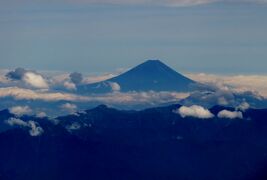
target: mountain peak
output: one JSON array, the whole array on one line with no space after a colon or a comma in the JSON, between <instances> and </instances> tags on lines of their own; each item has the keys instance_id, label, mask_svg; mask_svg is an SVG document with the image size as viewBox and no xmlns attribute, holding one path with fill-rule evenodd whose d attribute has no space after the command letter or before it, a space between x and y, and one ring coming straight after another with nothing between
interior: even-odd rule
<instances>
[{"instance_id":1,"label":"mountain peak","mask_svg":"<svg viewBox=\"0 0 267 180\"><path fill-rule=\"evenodd\" d=\"M154 59L151 59L147 60L143 63L161 63L164 64L160 61L162 60Z\"/></svg>"},{"instance_id":2,"label":"mountain peak","mask_svg":"<svg viewBox=\"0 0 267 180\"><path fill-rule=\"evenodd\" d=\"M89 85L89 88L85 89L93 89L95 92L100 91L99 87L104 87L105 84L109 84L111 82L117 83L119 85L122 92L137 91L170 91L185 92L191 90L191 84L195 83L194 81L188 78L177 72L159 60L148 60L140 64L126 72L116 77L109 79L105 81ZM106 92L111 89L106 88Z\"/></svg>"},{"instance_id":3,"label":"mountain peak","mask_svg":"<svg viewBox=\"0 0 267 180\"><path fill-rule=\"evenodd\" d=\"M167 66L160 60L146 60L146 61L135 67L142 66Z\"/></svg>"}]
</instances>

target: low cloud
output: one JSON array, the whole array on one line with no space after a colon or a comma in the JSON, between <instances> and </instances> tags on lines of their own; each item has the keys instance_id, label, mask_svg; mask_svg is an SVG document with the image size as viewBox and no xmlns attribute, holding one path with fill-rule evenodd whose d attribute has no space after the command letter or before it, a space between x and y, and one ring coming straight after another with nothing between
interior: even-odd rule
<instances>
[{"instance_id":1,"label":"low cloud","mask_svg":"<svg viewBox=\"0 0 267 180\"><path fill-rule=\"evenodd\" d=\"M209 110L202 107L203 106L194 105L189 107L184 106L180 107L177 111L174 112L177 113L181 115L181 117L185 118L186 117L192 117L196 118L205 119L213 118L214 116Z\"/></svg>"},{"instance_id":2,"label":"low cloud","mask_svg":"<svg viewBox=\"0 0 267 180\"><path fill-rule=\"evenodd\" d=\"M76 85L74 83L67 81L64 82L64 87L69 90L76 90Z\"/></svg>"},{"instance_id":3,"label":"low cloud","mask_svg":"<svg viewBox=\"0 0 267 180\"><path fill-rule=\"evenodd\" d=\"M208 74L202 73L194 74L190 73L192 74L186 74L188 77L196 81L207 84L213 85L217 87L222 90L226 90L228 91L230 90L237 93L248 92L248 91L253 92L256 94L258 93L259 95L264 97L267 98L267 75L227 75L222 75Z\"/></svg>"},{"instance_id":4,"label":"low cloud","mask_svg":"<svg viewBox=\"0 0 267 180\"><path fill-rule=\"evenodd\" d=\"M9 111L13 114L17 116L28 115L32 114L32 109L28 106L16 106L9 109Z\"/></svg>"},{"instance_id":5,"label":"low cloud","mask_svg":"<svg viewBox=\"0 0 267 180\"><path fill-rule=\"evenodd\" d=\"M111 104L123 104L127 105L140 104L147 104L154 105L167 103L172 102L176 102L189 96L189 93L165 92L156 92L152 91L146 92L131 92L127 93L117 92L96 95L86 96L81 96L69 93L59 93L45 92L15 87L10 87L8 88L0 88L0 98L12 97L17 100L40 100L50 102L62 101L81 102L95 102Z\"/></svg>"},{"instance_id":6,"label":"low cloud","mask_svg":"<svg viewBox=\"0 0 267 180\"><path fill-rule=\"evenodd\" d=\"M9 119L5 122L11 126L18 126L30 128L29 133L32 136L39 136L43 134L44 132L43 128L39 126L37 122L33 121L29 121L27 122L20 119L15 118L11 118Z\"/></svg>"},{"instance_id":7,"label":"low cloud","mask_svg":"<svg viewBox=\"0 0 267 180\"><path fill-rule=\"evenodd\" d=\"M110 79L120 74L118 73L107 73L109 74L105 74L96 76L91 76L85 77L83 81L85 84L89 84L103 81Z\"/></svg>"},{"instance_id":8,"label":"low cloud","mask_svg":"<svg viewBox=\"0 0 267 180\"><path fill-rule=\"evenodd\" d=\"M235 109L240 110L244 112L251 107L250 106L247 102L243 102Z\"/></svg>"},{"instance_id":9,"label":"low cloud","mask_svg":"<svg viewBox=\"0 0 267 180\"><path fill-rule=\"evenodd\" d=\"M11 97L18 100L34 100L53 101L58 101L62 100L71 101L88 101L89 99L88 97L80 96L68 93L58 93L46 92L38 91L27 89L15 87L9 87L5 88L0 88L0 98Z\"/></svg>"},{"instance_id":10,"label":"low cloud","mask_svg":"<svg viewBox=\"0 0 267 180\"><path fill-rule=\"evenodd\" d=\"M66 126L66 129L69 131L78 130L82 127L81 126L79 123L75 122L70 125Z\"/></svg>"},{"instance_id":11,"label":"low cloud","mask_svg":"<svg viewBox=\"0 0 267 180\"><path fill-rule=\"evenodd\" d=\"M43 134L44 131L42 127L38 126L38 124L37 123L33 121L29 121L28 124L31 129L29 131L30 135L33 136L41 136L39 135Z\"/></svg>"},{"instance_id":12,"label":"low cloud","mask_svg":"<svg viewBox=\"0 0 267 180\"><path fill-rule=\"evenodd\" d=\"M49 86L45 79L40 75L32 72L29 72L25 73L25 74L23 78L23 81L27 84L35 88L45 89L49 88Z\"/></svg>"},{"instance_id":13,"label":"low cloud","mask_svg":"<svg viewBox=\"0 0 267 180\"><path fill-rule=\"evenodd\" d=\"M119 84L115 82L108 82L111 88L111 90L117 92L115 91L120 91L121 88Z\"/></svg>"},{"instance_id":14,"label":"low cloud","mask_svg":"<svg viewBox=\"0 0 267 180\"><path fill-rule=\"evenodd\" d=\"M233 111L223 110L219 112L217 116L220 118L233 119L243 119L243 116L242 112L238 111Z\"/></svg>"},{"instance_id":15,"label":"low cloud","mask_svg":"<svg viewBox=\"0 0 267 180\"><path fill-rule=\"evenodd\" d=\"M44 112L38 112L36 115L36 117L41 118L47 117L47 114Z\"/></svg>"},{"instance_id":16,"label":"low cloud","mask_svg":"<svg viewBox=\"0 0 267 180\"><path fill-rule=\"evenodd\" d=\"M9 119L5 122L11 126L17 126L15 125L20 126L24 126L24 127L28 126L27 122L24 121L20 119L15 118L11 118Z\"/></svg>"},{"instance_id":17,"label":"low cloud","mask_svg":"<svg viewBox=\"0 0 267 180\"><path fill-rule=\"evenodd\" d=\"M74 104L68 103L66 103L60 106L62 110L63 109L65 111L70 112L68 113L73 113L77 110L77 106Z\"/></svg>"},{"instance_id":18,"label":"low cloud","mask_svg":"<svg viewBox=\"0 0 267 180\"><path fill-rule=\"evenodd\" d=\"M26 70L22 68L18 68L13 71L11 71L6 74L6 78L11 79L9 80L24 82L25 84L34 88L44 89L48 89L49 87L48 83L47 82L44 77L40 74L33 71Z\"/></svg>"}]
</instances>

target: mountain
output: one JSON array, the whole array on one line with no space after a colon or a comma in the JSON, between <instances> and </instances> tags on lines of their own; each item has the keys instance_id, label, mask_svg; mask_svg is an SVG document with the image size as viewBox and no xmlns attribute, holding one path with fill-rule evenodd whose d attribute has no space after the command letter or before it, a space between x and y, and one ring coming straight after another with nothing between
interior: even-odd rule
<instances>
[{"instance_id":1,"label":"mountain","mask_svg":"<svg viewBox=\"0 0 267 180\"><path fill-rule=\"evenodd\" d=\"M167 179L174 180L196 179L201 180L266 180L267 158L266 154L267 150L267 109L249 109L243 113L244 119L222 119L215 117L208 119L200 119L189 117L183 118L178 114L173 112L182 106L178 104L170 106L146 109L141 111L126 111L110 108L104 105L68 116L58 117L57 121L32 117L26 119L36 121L45 132L39 136L30 136L28 129L16 127L0 133L0 180L24 180L35 179L44 180L48 179L53 180L59 179L70 180L77 179L81 180L92 179L97 180L152 179L163 180ZM225 109L233 111L235 109L219 106L209 109L214 115ZM10 116L7 111L1 111L0 119L5 119Z\"/></svg>"},{"instance_id":2,"label":"mountain","mask_svg":"<svg viewBox=\"0 0 267 180\"><path fill-rule=\"evenodd\" d=\"M82 85L78 86L78 92L84 92L103 93L112 91L113 86L116 85L122 92L135 91L151 91L149 90L158 91L176 91L180 92L189 91L192 87L190 86L196 83L194 81L186 77L175 71L163 63L159 60L149 60L145 62L118 76L101 82L86 85Z\"/></svg>"}]
</instances>

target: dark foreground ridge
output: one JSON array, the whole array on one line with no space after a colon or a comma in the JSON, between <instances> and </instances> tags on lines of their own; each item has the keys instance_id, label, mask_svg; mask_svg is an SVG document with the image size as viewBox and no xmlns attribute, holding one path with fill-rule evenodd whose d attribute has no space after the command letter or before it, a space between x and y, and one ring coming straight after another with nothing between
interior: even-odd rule
<instances>
[{"instance_id":1,"label":"dark foreground ridge","mask_svg":"<svg viewBox=\"0 0 267 180\"><path fill-rule=\"evenodd\" d=\"M250 109L243 113L244 119L220 119L216 117L209 119L184 118L172 111L179 109L180 105L148 109L141 111L122 111L102 105L84 112L58 118L58 124L53 120L24 116L20 118L25 121L34 120L43 128L44 132L41 136L30 136L28 128L6 126L5 120L15 116L6 111L0 111L0 126L2 127L0 135L0 180L56 180L60 179L69 180L86 180L90 179L97 180L134 180L139 179L150 180L215 180L266 180L267 158L267 110ZM216 106L209 110L214 114L226 108L225 107ZM231 107L226 109L233 110Z\"/></svg>"},{"instance_id":2,"label":"dark foreground ridge","mask_svg":"<svg viewBox=\"0 0 267 180\"><path fill-rule=\"evenodd\" d=\"M145 62L118 76L104 81L92 84L86 85L82 85L77 88L80 93L103 93L111 91L110 83L117 83L120 87L120 91L124 92L133 91L151 91L149 90L158 91L176 91L180 92L189 91L192 89L192 85L196 83L192 80L175 71L163 63L159 60L149 60Z\"/></svg>"}]
</instances>

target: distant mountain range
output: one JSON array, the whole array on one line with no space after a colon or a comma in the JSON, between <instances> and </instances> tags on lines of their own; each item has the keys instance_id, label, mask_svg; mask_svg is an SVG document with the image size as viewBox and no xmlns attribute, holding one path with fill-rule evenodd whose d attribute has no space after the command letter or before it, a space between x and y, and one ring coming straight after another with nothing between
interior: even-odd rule
<instances>
[{"instance_id":1,"label":"distant mountain range","mask_svg":"<svg viewBox=\"0 0 267 180\"><path fill-rule=\"evenodd\" d=\"M163 63L159 60L149 60L145 62L118 76L107 80L91 84L85 85L81 85L77 88L79 93L103 93L110 92L115 89L111 89L114 82L121 92L138 91L170 91L185 92L190 91L193 87L191 86L197 83L175 71Z\"/></svg>"},{"instance_id":2,"label":"distant mountain range","mask_svg":"<svg viewBox=\"0 0 267 180\"><path fill-rule=\"evenodd\" d=\"M243 112L243 119L230 119L214 117L209 119L201 119L190 117L185 118L174 112L182 106L178 104L164 107L147 109L140 111L124 111L111 108L104 105L82 112L54 119L40 118L25 116L19 118L24 122L34 121L44 132L38 136L31 136L27 126L8 126L6 122L11 118L18 118L7 110L0 111L0 127L3 127L0 136L0 180L29 180L33 179L44 180L55 180L59 179L70 180L76 179L83 180L91 179L98 180L132 180L141 179L174 180L189 180L193 179L204 180L265 180L267 176L266 170L267 166L267 119L267 109L249 109ZM215 115L223 110L234 111L236 109L216 106L208 110ZM18 119L16 123L23 124Z\"/></svg>"}]
</instances>

